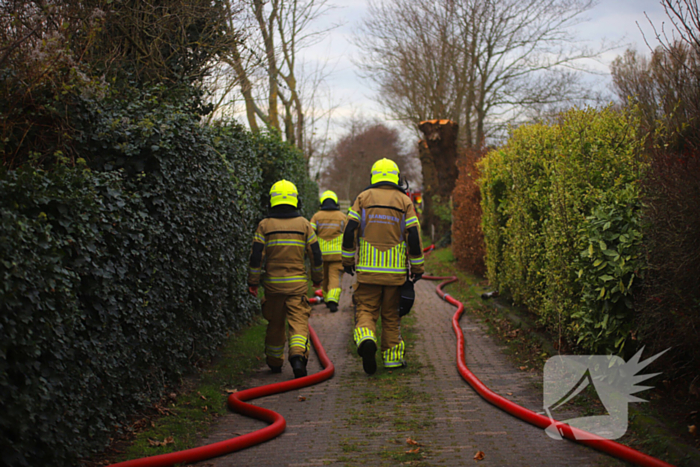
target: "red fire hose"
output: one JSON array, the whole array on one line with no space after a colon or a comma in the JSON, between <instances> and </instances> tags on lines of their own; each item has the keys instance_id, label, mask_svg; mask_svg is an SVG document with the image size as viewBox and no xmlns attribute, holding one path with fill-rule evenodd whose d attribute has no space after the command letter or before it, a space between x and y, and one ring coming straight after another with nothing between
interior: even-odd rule
<instances>
[{"instance_id":1,"label":"red fire hose","mask_svg":"<svg viewBox=\"0 0 700 467\"><path fill-rule=\"evenodd\" d=\"M291 380L248 389L237 393L231 394L228 398L228 406L233 410L247 416L271 423L271 425L254 432L209 445L177 452L165 454L114 464L110 467L150 467L171 466L178 463L193 463L230 453L270 440L285 431L286 421L280 414L267 409L249 404L244 401L301 388L316 384L331 378L334 374L334 366L328 357L313 328L309 325L310 338L321 364L324 369L316 374Z\"/></svg>"},{"instance_id":2,"label":"red fire hose","mask_svg":"<svg viewBox=\"0 0 700 467\"><path fill-rule=\"evenodd\" d=\"M670 464L608 439L603 438L536 413L521 406L493 392L478 379L466 366L464 336L459 321L464 309L463 304L443 291L442 287L458 280L456 276L446 277L435 277L425 275L423 279L444 281L436 287L437 294L444 300L458 308L452 318L452 326L457 339L457 364L459 373L476 392L490 403L512 415L538 427L544 429L554 424L562 436L637 465L641 466L672 467ZM430 246L423 251L430 251L435 246ZM594 439L579 439L583 437Z\"/></svg>"},{"instance_id":3,"label":"red fire hose","mask_svg":"<svg viewBox=\"0 0 700 467\"><path fill-rule=\"evenodd\" d=\"M309 303L313 305L314 304L318 304L323 302L323 291L320 289L318 289L314 291L314 297L309 298Z\"/></svg>"}]
</instances>

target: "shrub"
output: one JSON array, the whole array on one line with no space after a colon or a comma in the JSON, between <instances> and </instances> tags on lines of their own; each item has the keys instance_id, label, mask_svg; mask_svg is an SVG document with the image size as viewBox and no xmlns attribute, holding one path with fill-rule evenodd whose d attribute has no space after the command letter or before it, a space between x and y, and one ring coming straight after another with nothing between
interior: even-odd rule
<instances>
[{"instance_id":1,"label":"shrub","mask_svg":"<svg viewBox=\"0 0 700 467\"><path fill-rule=\"evenodd\" d=\"M516 129L504 147L489 153L480 165L484 232L486 244L488 277L502 291L537 314L541 321L564 338L591 352L623 352L630 337L633 311L631 298L642 266L640 251L640 208L638 182L644 167L639 158L640 144L632 117L606 109L600 110L569 110L556 125L530 125Z\"/></svg>"},{"instance_id":2,"label":"shrub","mask_svg":"<svg viewBox=\"0 0 700 467\"><path fill-rule=\"evenodd\" d=\"M452 230L452 251L460 267L473 274L483 276L485 272L483 232L481 226L481 197L477 181L479 175L476 166L476 161L481 158L481 153L467 152L459 169L459 173L453 193Z\"/></svg>"},{"instance_id":3,"label":"shrub","mask_svg":"<svg viewBox=\"0 0 700 467\"><path fill-rule=\"evenodd\" d=\"M643 275L643 260L641 218L641 203L638 184L631 184L618 193L613 193L611 201L603 200L599 204L578 228L580 257L574 264L580 268L577 273L581 289L582 308L571 315L574 320L586 323L577 328L577 342L587 349L623 349L635 326L632 314L634 308L632 291L637 289Z\"/></svg>"},{"instance_id":4,"label":"shrub","mask_svg":"<svg viewBox=\"0 0 700 467\"><path fill-rule=\"evenodd\" d=\"M697 152L675 153L665 148L652 150L650 168L643 184L643 198L645 206L643 213L644 250L648 261L648 269L638 306L639 339L646 343L651 351L658 352L671 348L663 369L665 377L672 378L680 377L697 383L700 366L700 351L697 344L700 338L700 235L700 156Z\"/></svg>"},{"instance_id":5,"label":"shrub","mask_svg":"<svg viewBox=\"0 0 700 467\"><path fill-rule=\"evenodd\" d=\"M498 287L502 293L509 293L515 301L526 305L533 310L539 310L542 305L542 298L545 286L541 275L544 268L546 252L544 247L545 221L549 217L551 184L549 178L550 166L545 155L553 153L554 137L553 128L543 125L532 125L517 128L503 149L492 151L479 165L482 173L481 184L482 193L483 223L487 255L486 260L489 281Z\"/></svg>"},{"instance_id":6,"label":"shrub","mask_svg":"<svg viewBox=\"0 0 700 467\"><path fill-rule=\"evenodd\" d=\"M158 311L148 306L149 271L144 266L149 255L150 236L143 221L147 214L141 198L124 193L121 177L116 173L98 174L60 166L52 173L25 167L17 171L3 172L0 183L2 220L2 261L0 268L3 285L0 302L2 372L0 379L0 443L3 465L69 465L76 456L104 446L106 435L125 414L125 409L132 404L157 396L162 384L160 374L154 374L158 355L149 353L150 328L157 323ZM141 386L153 383L153 392Z\"/></svg>"},{"instance_id":7,"label":"shrub","mask_svg":"<svg viewBox=\"0 0 700 467\"><path fill-rule=\"evenodd\" d=\"M185 103L175 105L150 98L146 92L137 99L83 100L73 111L76 150L90 165L65 166L59 158L48 171L26 165L0 174L0 206L2 227L0 273L4 282L0 293L0 448L3 465L75 465L76 459L104 447L116 426L141 407L159 398L167 385L173 385L198 362L211 358L229 331L249 322L258 305L246 292L246 270L252 232L261 213L259 202L262 180L252 140L238 127L202 128Z\"/></svg>"}]
</instances>

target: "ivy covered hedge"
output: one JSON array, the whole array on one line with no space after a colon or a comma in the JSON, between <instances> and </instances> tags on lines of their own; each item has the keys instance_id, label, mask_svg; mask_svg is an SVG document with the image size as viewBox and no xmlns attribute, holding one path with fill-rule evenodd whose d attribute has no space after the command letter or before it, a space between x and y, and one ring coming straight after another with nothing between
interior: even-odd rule
<instances>
[{"instance_id":1,"label":"ivy covered hedge","mask_svg":"<svg viewBox=\"0 0 700 467\"><path fill-rule=\"evenodd\" d=\"M630 341L633 322L633 293L642 275L640 178L645 166L639 155L641 147L632 116L609 109L599 110L589 109L568 111L557 124L524 126L516 129L504 147L490 152L480 163L483 219L482 224L486 244L488 279L502 292L510 295L515 302L527 306L553 331L586 351L623 353Z\"/></svg>"},{"instance_id":2,"label":"ivy covered hedge","mask_svg":"<svg viewBox=\"0 0 700 467\"><path fill-rule=\"evenodd\" d=\"M269 206L269 191L273 184L282 179L286 179L295 184L299 193L300 209L303 216L309 220L318 209L319 200L318 185L308 177L304 158L301 150L284 142L278 132L274 130L253 135L253 140L258 160L262 168L263 178L262 185L264 189L261 191L259 201L261 209L267 210Z\"/></svg>"},{"instance_id":3,"label":"ivy covered hedge","mask_svg":"<svg viewBox=\"0 0 700 467\"><path fill-rule=\"evenodd\" d=\"M73 149L80 157L74 167L65 163L57 149L54 160L40 168L27 163L15 170L0 169L0 464L13 466L42 465L75 465L77 459L103 448L114 430L139 408L156 400L199 362L212 357L229 332L247 323L259 306L246 292L246 269L252 232L264 213L261 203L269 189L266 181L279 175L292 179L304 188L305 201L315 208L315 187L307 181L302 158L273 135L254 137L236 124L202 127L189 102L167 104L145 92L135 96L82 101L73 111ZM279 172L271 175L265 161L270 161Z\"/></svg>"}]
</instances>

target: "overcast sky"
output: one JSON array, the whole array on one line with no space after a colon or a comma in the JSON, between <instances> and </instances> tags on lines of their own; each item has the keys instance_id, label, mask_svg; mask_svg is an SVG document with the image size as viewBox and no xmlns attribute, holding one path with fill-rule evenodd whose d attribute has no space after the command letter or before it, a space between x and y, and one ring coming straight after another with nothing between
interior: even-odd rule
<instances>
[{"instance_id":1,"label":"overcast sky","mask_svg":"<svg viewBox=\"0 0 700 467\"><path fill-rule=\"evenodd\" d=\"M332 72L326 81L332 97L332 101L337 105L331 125L330 136L334 138L344 132L343 125L350 116L374 117L383 120L387 117L384 111L376 102L376 97L371 83L361 78L351 59L358 56L359 50L349 41L366 13L366 0L328 0L336 7L320 21L325 25L341 23L339 27L333 30L324 41L306 50L304 54L307 61L326 63L327 70ZM654 42L654 34L645 13L658 29L663 22L669 24L659 0L604 0L587 12L585 16L588 20L577 26L577 33L582 41L588 41L591 46L600 45L601 41L622 42L622 46L603 55L601 64L596 65L606 76L591 77L599 87L605 88L609 86L610 80L608 69L610 62L628 47L633 47L646 54L650 53L640 30L640 26L650 44Z\"/></svg>"}]
</instances>

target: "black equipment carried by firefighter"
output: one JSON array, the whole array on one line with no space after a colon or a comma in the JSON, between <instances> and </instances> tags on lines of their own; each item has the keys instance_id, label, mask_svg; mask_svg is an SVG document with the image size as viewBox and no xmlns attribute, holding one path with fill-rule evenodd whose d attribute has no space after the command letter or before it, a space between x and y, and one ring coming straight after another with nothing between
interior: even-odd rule
<instances>
[{"instance_id":1,"label":"black equipment carried by firefighter","mask_svg":"<svg viewBox=\"0 0 700 467\"><path fill-rule=\"evenodd\" d=\"M400 291L399 314L400 317L407 315L410 311L413 305L415 298L414 282L409 279L408 278L401 288Z\"/></svg>"}]
</instances>

